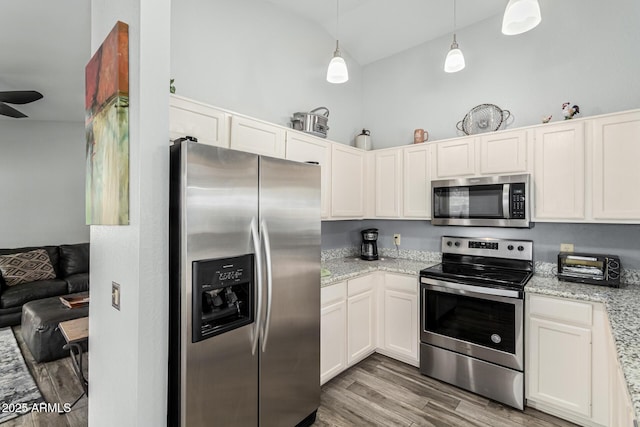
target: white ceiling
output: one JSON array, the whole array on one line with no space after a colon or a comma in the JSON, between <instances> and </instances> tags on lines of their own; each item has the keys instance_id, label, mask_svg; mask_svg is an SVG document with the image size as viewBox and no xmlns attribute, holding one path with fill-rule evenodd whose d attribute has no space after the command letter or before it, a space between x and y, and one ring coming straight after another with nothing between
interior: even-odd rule
<instances>
[{"instance_id":1,"label":"white ceiling","mask_svg":"<svg viewBox=\"0 0 640 427\"><path fill-rule=\"evenodd\" d=\"M84 68L90 57L90 0L0 0L0 51L4 59L0 62L0 91L13 90L38 90L45 98L30 104L13 106L31 118L22 120L84 121ZM342 49L346 51L362 66L452 32L453 24L453 0L340 0L339 35L336 31L336 0L264 0L318 24L334 37L339 37ZM507 0L457 0L457 27L461 28L503 12ZM1 116L0 120L17 120Z\"/></svg>"},{"instance_id":2,"label":"white ceiling","mask_svg":"<svg viewBox=\"0 0 640 427\"><path fill-rule=\"evenodd\" d=\"M346 51L362 66L453 32L453 0L339 0L339 26L336 32L336 0L266 0L318 24L335 38L339 38L341 49ZM507 0L458 0L456 6L456 27L461 28L486 19L497 14L503 14Z\"/></svg>"},{"instance_id":3,"label":"white ceiling","mask_svg":"<svg viewBox=\"0 0 640 427\"><path fill-rule=\"evenodd\" d=\"M90 0L0 0L0 51L3 57L0 63L0 91L21 90L36 90L42 93L44 98L30 104L20 105L10 105L27 115L30 119L16 119L0 116L0 120L25 120L84 121L84 68L90 57Z\"/></svg>"}]
</instances>

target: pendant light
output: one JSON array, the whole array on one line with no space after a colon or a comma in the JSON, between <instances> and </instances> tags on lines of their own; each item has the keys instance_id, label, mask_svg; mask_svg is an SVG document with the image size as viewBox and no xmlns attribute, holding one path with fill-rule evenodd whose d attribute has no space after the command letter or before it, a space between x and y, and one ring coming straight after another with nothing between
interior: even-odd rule
<instances>
[{"instance_id":1,"label":"pendant light","mask_svg":"<svg viewBox=\"0 0 640 427\"><path fill-rule=\"evenodd\" d=\"M538 0L509 0L504 14L502 28L502 33L506 35L517 35L528 31L536 27L541 21L541 15Z\"/></svg>"},{"instance_id":2,"label":"pendant light","mask_svg":"<svg viewBox=\"0 0 640 427\"><path fill-rule=\"evenodd\" d=\"M329 83L339 84L348 81L348 71L346 63L340 53L338 36L339 22L339 0L336 0L336 49L327 69L327 74L326 78Z\"/></svg>"},{"instance_id":3,"label":"pendant light","mask_svg":"<svg viewBox=\"0 0 640 427\"><path fill-rule=\"evenodd\" d=\"M444 71L448 73L452 73L457 72L465 68L465 62L464 57L457 43L455 29L456 31L456 0L454 0L454 27L453 42L451 46L450 50L447 55L444 66Z\"/></svg>"}]
</instances>

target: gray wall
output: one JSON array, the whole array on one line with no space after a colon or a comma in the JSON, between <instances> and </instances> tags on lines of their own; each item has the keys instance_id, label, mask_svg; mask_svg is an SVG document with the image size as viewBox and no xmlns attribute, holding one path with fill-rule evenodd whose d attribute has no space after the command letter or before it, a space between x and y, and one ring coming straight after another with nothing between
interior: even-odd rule
<instances>
[{"instance_id":1,"label":"gray wall","mask_svg":"<svg viewBox=\"0 0 640 427\"><path fill-rule=\"evenodd\" d=\"M322 226L322 249L332 249L351 246L360 246L360 230L374 227L379 229L379 247L393 248L393 234L401 233L401 248L419 250L440 252L440 237L445 235L456 236L508 238L533 240L534 244L534 254L536 261L556 262L561 243L574 243L576 252L601 253L619 255L625 268L640 269L640 225L602 224L537 223L530 229L433 226L428 221L388 220L365 220L361 221L323 221Z\"/></svg>"},{"instance_id":2,"label":"gray wall","mask_svg":"<svg viewBox=\"0 0 640 427\"><path fill-rule=\"evenodd\" d=\"M85 167L85 138L84 123L51 122L7 119L2 121L0 168L0 247L5 248L35 245L75 243L89 241L89 227L85 225L84 207Z\"/></svg>"},{"instance_id":3,"label":"gray wall","mask_svg":"<svg viewBox=\"0 0 640 427\"><path fill-rule=\"evenodd\" d=\"M312 110L320 105L330 109L328 138L348 145L361 130L362 75L360 66L344 51L349 67L350 81L337 85L326 82L326 70L335 48L335 40L321 27L263 0L183 0L172 2L171 31L171 75L175 78L176 94L288 127L293 112Z\"/></svg>"},{"instance_id":4,"label":"gray wall","mask_svg":"<svg viewBox=\"0 0 640 427\"><path fill-rule=\"evenodd\" d=\"M581 117L640 107L640 56L637 51L640 40L640 2L636 0L619 0L614 3L595 0L540 0L543 22L530 32L515 36L501 35L501 16L495 16L477 24L457 31L457 40L465 56L467 67L459 73L450 74L443 72L444 59L451 43L451 35L427 43L366 66L363 70L363 126L370 129L374 148L381 148L412 143L414 128L426 128L430 133L430 141L457 136L456 125L474 105L492 103L512 112L514 119L509 121L509 128L538 124L543 116L553 115L552 121L562 120L561 103L570 102L580 105ZM459 16L465 11L459 8Z\"/></svg>"}]
</instances>

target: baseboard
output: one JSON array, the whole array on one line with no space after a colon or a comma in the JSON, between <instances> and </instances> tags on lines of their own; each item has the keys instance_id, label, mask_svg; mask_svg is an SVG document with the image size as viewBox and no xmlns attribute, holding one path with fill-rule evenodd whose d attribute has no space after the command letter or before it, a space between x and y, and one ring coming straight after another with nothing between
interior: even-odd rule
<instances>
[{"instance_id":1,"label":"baseboard","mask_svg":"<svg viewBox=\"0 0 640 427\"><path fill-rule=\"evenodd\" d=\"M410 365L419 368L419 360L410 357L405 355L401 355L397 353L383 349L377 348L375 352L399 361Z\"/></svg>"},{"instance_id":2,"label":"baseboard","mask_svg":"<svg viewBox=\"0 0 640 427\"><path fill-rule=\"evenodd\" d=\"M540 403L527 399L525 400L525 406L530 407L539 411L544 412L549 414L560 418L577 424L581 426L590 427L606 427L603 425L595 422L589 419L552 406L544 403Z\"/></svg>"}]
</instances>

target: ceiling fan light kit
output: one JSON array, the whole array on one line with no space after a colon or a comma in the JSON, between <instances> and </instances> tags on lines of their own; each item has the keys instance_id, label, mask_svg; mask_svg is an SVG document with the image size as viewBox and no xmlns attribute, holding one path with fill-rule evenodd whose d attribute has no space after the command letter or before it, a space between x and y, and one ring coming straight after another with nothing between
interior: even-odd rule
<instances>
[{"instance_id":1,"label":"ceiling fan light kit","mask_svg":"<svg viewBox=\"0 0 640 427\"><path fill-rule=\"evenodd\" d=\"M504 14L502 26L502 33L506 35L517 35L528 31L536 27L541 21L541 14L538 0L509 0Z\"/></svg>"},{"instance_id":2,"label":"ceiling fan light kit","mask_svg":"<svg viewBox=\"0 0 640 427\"><path fill-rule=\"evenodd\" d=\"M454 27L453 42L449 51L446 57L444 67L444 71L448 73L452 73L460 71L465 68L465 61L464 56L458 45L455 32L456 28L456 0L454 0L454 21L453 19Z\"/></svg>"},{"instance_id":3,"label":"ceiling fan light kit","mask_svg":"<svg viewBox=\"0 0 640 427\"><path fill-rule=\"evenodd\" d=\"M33 102L43 98L42 94L36 91L30 90L32 91L8 91L0 92L0 115L3 115L14 118L26 118L28 116L16 109L6 104L25 104Z\"/></svg>"},{"instance_id":4,"label":"ceiling fan light kit","mask_svg":"<svg viewBox=\"0 0 640 427\"><path fill-rule=\"evenodd\" d=\"M329 83L338 84L344 83L348 81L348 71L346 63L340 52L339 45L339 40L336 40L336 49L328 67L326 78ZM336 35L338 35L339 23L339 0L336 0Z\"/></svg>"}]
</instances>

